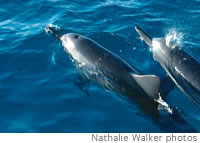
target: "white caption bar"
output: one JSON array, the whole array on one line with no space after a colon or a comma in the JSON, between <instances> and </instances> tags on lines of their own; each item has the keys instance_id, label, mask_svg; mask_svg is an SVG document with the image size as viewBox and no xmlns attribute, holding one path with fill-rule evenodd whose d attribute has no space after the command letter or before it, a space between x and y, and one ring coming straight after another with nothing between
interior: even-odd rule
<instances>
[{"instance_id":1,"label":"white caption bar","mask_svg":"<svg viewBox=\"0 0 200 143\"><path fill-rule=\"evenodd\" d=\"M170 133L164 134L166 133L77 133L79 134L71 133L14 133L10 134L4 133L5 134L0 134L0 142L5 143L200 143L200 134L194 133L176 133L174 134Z\"/></svg>"}]
</instances>

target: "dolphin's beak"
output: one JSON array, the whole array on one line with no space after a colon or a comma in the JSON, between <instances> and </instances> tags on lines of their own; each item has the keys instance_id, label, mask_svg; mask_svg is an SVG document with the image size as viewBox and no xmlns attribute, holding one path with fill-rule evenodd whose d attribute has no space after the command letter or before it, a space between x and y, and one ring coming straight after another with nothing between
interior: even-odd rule
<instances>
[{"instance_id":1,"label":"dolphin's beak","mask_svg":"<svg viewBox=\"0 0 200 143\"><path fill-rule=\"evenodd\" d=\"M136 26L135 29L139 35L142 41L143 39L144 41L150 48L152 45L152 38L140 28Z\"/></svg>"},{"instance_id":2,"label":"dolphin's beak","mask_svg":"<svg viewBox=\"0 0 200 143\"><path fill-rule=\"evenodd\" d=\"M63 36L57 31L55 30L57 29L52 28L54 27L48 26L47 29L48 31L52 32L55 37L59 40L61 40L61 36Z\"/></svg>"}]
</instances>

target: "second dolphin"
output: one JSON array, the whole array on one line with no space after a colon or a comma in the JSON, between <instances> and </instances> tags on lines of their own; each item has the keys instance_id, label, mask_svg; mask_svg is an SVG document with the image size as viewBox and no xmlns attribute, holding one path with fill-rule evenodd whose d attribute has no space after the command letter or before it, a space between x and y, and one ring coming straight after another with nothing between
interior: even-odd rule
<instances>
[{"instance_id":1,"label":"second dolphin","mask_svg":"<svg viewBox=\"0 0 200 143\"><path fill-rule=\"evenodd\" d=\"M173 43L169 41L168 43L165 39L166 38L152 38L140 28L139 27L135 27L136 30L140 36L140 37L151 49L153 56L154 59L160 63L162 67L163 67L170 77L181 91L186 94L194 105L200 110L200 63L191 56L188 54L183 50L178 47Z\"/></svg>"}]
</instances>

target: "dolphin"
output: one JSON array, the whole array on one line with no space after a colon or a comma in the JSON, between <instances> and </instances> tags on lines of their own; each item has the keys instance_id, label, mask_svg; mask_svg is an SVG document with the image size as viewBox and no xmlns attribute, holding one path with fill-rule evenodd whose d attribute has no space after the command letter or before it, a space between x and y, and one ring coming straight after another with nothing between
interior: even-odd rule
<instances>
[{"instance_id":1,"label":"dolphin","mask_svg":"<svg viewBox=\"0 0 200 143\"><path fill-rule=\"evenodd\" d=\"M160 64L165 70L173 81L182 92L187 95L192 103L200 110L200 63L182 49L181 49L176 45L173 43L168 41L163 38L153 38L151 37L139 27L135 27L136 30L142 40L149 46L152 53L153 57L156 61L160 63Z\"/></svg>"},{"instance_id":2,"label":"dolphin","mask_svg":"<svg viewBox=\"0 0 200 143\"><path fill-rule=\"evenodd\" d=\"M159 99L160 78L154 75L144 75L134 67L128 63L128 62L107 49L97 43L91 39L75 33L70 33L62 35L54 28L49 26L48 29L57 39L61 41L65 51L69 54L77 69L81 71L81 75L84 75L88 79L96 83L106 89L119 93L127 95L140 103L142 109L147 110L151 110L149 106L154 106L157 110L158 104L157 99Z\"/></svg>"}]
</instances>

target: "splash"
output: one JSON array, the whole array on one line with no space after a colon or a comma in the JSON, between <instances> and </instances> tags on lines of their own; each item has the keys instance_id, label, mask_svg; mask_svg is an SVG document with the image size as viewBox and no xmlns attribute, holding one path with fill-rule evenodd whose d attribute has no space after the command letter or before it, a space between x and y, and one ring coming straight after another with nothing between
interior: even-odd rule
<instances>
[{"instance_id":1,"label":"splash","mask_svg":"<svg viewBox=\"0 0 200 143\"><path fill-rule=\"evenodd\" d=\"M174 48L178 46L182 46L184 34L181 32L179 32L174 28L170 29L169 30L165 37L166 44L169 48L170 47Z\"/></svg>"},{"instance_id":2,"label":"splash","mask_svg":"<svg viewBox=\"0 0 200 143\"><path fill-rule=\"evenodd\" d=\"M56 29L56 30L60 30L61 28L59 26L51 24L49 24L44 28L46 29L44 29L46 33L50 32L49 27L52 27Z\"/></svg>"},{"instance_id":3,"label":"splash","mask_svg":"<svg viewBox=\"0 0 200 143\"><path fill-rule=\"evenodd\" d=\"M158 103L159 103L158 110L162 110L163 109L167 111L167 112L172 114L173 112L173 111L165 101L161 98L160 94L159 93L159 98L154 100Z\"/></svg>"}]
</instances>

